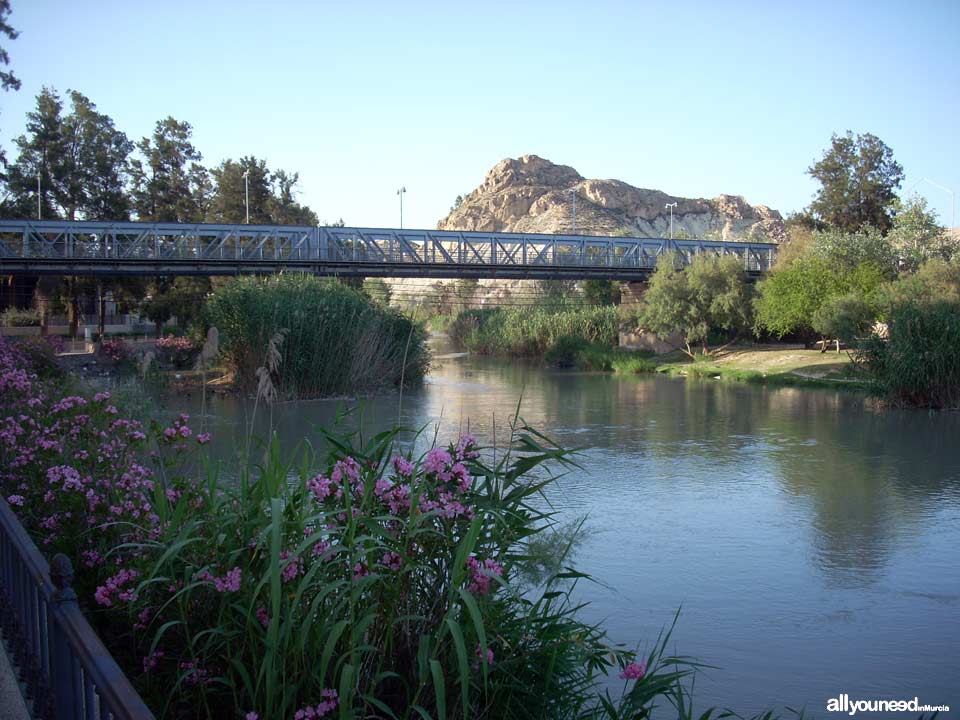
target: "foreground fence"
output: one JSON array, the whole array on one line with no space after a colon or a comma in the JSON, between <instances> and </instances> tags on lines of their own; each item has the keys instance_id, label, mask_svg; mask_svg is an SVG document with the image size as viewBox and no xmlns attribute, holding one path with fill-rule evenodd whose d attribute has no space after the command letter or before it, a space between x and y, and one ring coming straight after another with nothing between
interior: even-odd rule
<instances>
[{"instance_id":1,"label":"foreground fence","mask_svg":"<svg viewBox=\"0 0 960 720\"><path fill-rule=\"evenodd\" d=\"M34 717L56 720L152 720L153 716L82 614L72 587L73 569L66 555L56 555L49 566L5 500L0 497L0 609L7 646L13 661L20 669L20 679L26 683L28 699L33 702Z\"/></svg>"}]
</instances>

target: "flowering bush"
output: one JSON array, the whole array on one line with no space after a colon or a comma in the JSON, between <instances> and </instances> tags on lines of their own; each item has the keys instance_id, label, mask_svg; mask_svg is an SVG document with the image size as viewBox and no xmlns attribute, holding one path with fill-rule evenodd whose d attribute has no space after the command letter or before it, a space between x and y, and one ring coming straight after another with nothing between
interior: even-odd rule
<instances>
[{"instance_id":1,"label":"flowering bush","mask_svg":"<svg viewBox=\"0 0 960 720\"><path fill-rule=\"evenodd\" d=\"M133 349L126 341L121 338L109 338L101 342L99 346L99 353L103 356L111 360L116 363L121 363L132 359L133 355Z\"/></svg>"},{"instance_id":2,"label":"flowering bush","mask_svg":"<svg viewBox=\"0 0 960 720\"><path fill-rule=\"evenodd\" d=\"M162 363L179 369L183 369L191 366L199 348L195 342L188 338L169 335L156 340L157 358Z\"/></svg>"},{"instance_id":3,"label":"flowering bush","mask_svg":"<svg viewBox=\"0 0 960 720\"><path fill-rule=\"evenodd\" d=\"M662 657L666 637L641 664L632 653L610 645L600 629L579 622L569 598L572 571L563 571L539 589L521 583L518 575L531 555L527 542L550 525L550 517L531 502L545 484L523 479L544 460L564 462L566 453L524 427L494 467L485 463L470 435L418 458L394 450L397 431L383 433L357 449L351 439L323 433L330 454L322 458L305 449L298 457L283 458L275 439L261 464L244 468L237 483L220 485L212 468L201 475L193 453L211 440L206 433L195 433L186 414L149 428L122 416L107 393L60 396L38 380L20 350L0 340L0 491L46 554L64 551L77 566L77 589L105 642L159 716L271 720L275 718L372 717L646 717L656 697L681 691L677 683L690 670L680 660ZM597 694L600 682L618 669L631 686L618 701Z\"/></svg>"}]
</instances>

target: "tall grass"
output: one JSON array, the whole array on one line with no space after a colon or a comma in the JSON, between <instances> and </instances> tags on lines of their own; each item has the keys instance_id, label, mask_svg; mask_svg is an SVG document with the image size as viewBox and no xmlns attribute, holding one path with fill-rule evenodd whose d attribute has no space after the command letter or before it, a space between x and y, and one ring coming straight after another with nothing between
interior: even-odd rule
<instances>
[{"instance_id":1,"label":"tall grass","mask_svg":"<svg viewBox=\"0 0 960 720\"><path fill-rule=\"evenodd\" d=\"M561 336L547 352L543 359L551 366L563 369L572 368L583 370L613 371L619 374L637 374L655 372L657 368L657 363L650 359L650 353L643 351L635 351L589 342L575 336Z\"/></svg>"},{"instance_id":2,"label":"tall grass","mask_svg":"<svg viewBox=\"0 0 960 720\"><path fill-rule=\"evenodd\" d=\"M470 310L460 313L448 329L449 336L457 345L474 353L481 354L543 357L561 336L573 336L591 343L614 346L618 343L619 323L617 309L612 306L598 307L556 308L534 307Z\"/></svg>"},{"instance_id":3,"label":"tall grass","mask_svg":"<svg viewBox=\"0 0 960 720\"><path fill-rule=\"evenodd\" d=\"M235 373L238 383L244 388L256 388L256 369L265 366L265 349L276 332L285 331L279 374L274 380L280 395L286 397L314 397L396 385L401 383L415 384L421 381L429 362L422 329L397 311L371 301L367 296L334 280L321 280L312 276L287 274L268 278L237 278L213 292L206 303L205 316L208 323L219 328L221 353Z\"/></svg>"},{"instance_id":4,"label":"tall grass","mask_svg":"<svg viewBox=\"0 0 960 720\"><path fill-rule=\"evenodd\" d=\"M855 356L865 367L885 395L896 403L922 407L960 409L960 302L945 300L928 302L920 300L903 300L893 304L888 317L889 339L874 337L866 341Z\"/></svg>"}]
</instances>

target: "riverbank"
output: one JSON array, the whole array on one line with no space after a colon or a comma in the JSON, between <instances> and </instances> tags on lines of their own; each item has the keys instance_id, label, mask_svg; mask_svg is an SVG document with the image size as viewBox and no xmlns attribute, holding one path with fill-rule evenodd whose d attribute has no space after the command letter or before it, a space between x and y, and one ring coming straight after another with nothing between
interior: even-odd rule
<instances>
[{"instance_id":1,"label":"riverbank","mask_svg":"<svg viewBox=\"0 0 960 720\"><path fill-rule=\"evenodd\" d=\"M719 379L725 381L784 386L847 388L866 390L874 386L845 351L840 353L791 348L783 349L776 345L752 345L736 347L715 356L694 361L677 352L654 358L657 372L675 376Z\"/></svg>"}]
</instances>

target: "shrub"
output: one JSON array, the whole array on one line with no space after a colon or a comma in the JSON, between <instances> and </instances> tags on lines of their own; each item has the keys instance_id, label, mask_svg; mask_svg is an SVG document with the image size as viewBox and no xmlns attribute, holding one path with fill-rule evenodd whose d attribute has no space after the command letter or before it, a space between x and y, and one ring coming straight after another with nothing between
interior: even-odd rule
<instances>
[{"instance_id":1,"label":"shrub","mask_svg":"<svg viewBox=\"0 0 960 720\"><path fill-rule=\"evenodd\" d=\"M857 356L871 374L883 393L895 402L923 407L960 409L960 302L939 300L930 302L912 301L898 303L891 309L888 319L888 339L872 338L867 341Z\"/></svg>"},{"instance_id":2,"label":"shrub","mask_svg":"<svg viewBox=\"0 0 960 720\"><path fill-rule=\"evenodd\" d=\"M132 360L133 356L133 349L131 345L121 338L110 338L99 343L98 353L102 356L111 360L115 363L122 363Z\"/></svg>"},{"instance_id":3,"label":"shrub","mask_svg":"<svg viewBox=\"0 0 960 720\"><path fill-rule=\"evenodd\" d=\"M9 327L23 327L40 326L40 321L39 312L34 308L23 309L9 308L0 314L0 326Z\"/></svg>"},{"instance_id":4,"label":"shrub","mask_svg":"<svg viewBox=\"0 0 960 720\"><path fill-rule=\"evenodd\" d=\"M15 344L24 357L24 362L41 378L57 377L63 374L63 368L56 354L63 351L64 345L62 338L55 336L46 336L44 337L35 337L19 338Z\"/></svg>"},{"instance_id":5,"label":"shrub","mask_svg":"<svg viewBox=\"0 0 960 720\"><path fill-rule=\"evenodd\" d=\"M247 277L233 280L215 290L208 299L205 311L207 322L219 329L221 354L233 370L241 387L252 388L258 384L257 369L268 365L268 344L279 353L274 384L281 395L291 397L314 397L403 384L415 384L421 381L429 361L424 330L396 310L377 305L360 292L339 283L304 275L287 275L259 279Z\"/></svg>"},{"instance_id":6,"label":"shrub","mask_svg":"<svg viewBox=\"0 0 960 720\"><path fill-rule=\"evenodd\" d=\"M195 356L199 350L197 343L187 337L177 337L173 335L168 336L157 339L155 344L158 360L165 365L171 366L178 369L182 369L192 366Z\"/></svg>"},{"instance_id":7,"label":"shrub","mask_svg":"<svg viewBox=\"0 0 960 720\"><path fill-rule=\"evenodd\" d=\"M538 307L469 310L459 314L448 328L448 333L455 344L477 354L484 354L541 357L563 336L575 337L587 342L610 346L616 345L619 339L619 323L617 309L611 306L554 310Z\"/></svg>"},{"instance_id":8,"label":"shrub","mask_svg":"<svg viewBox=\"0 0 960 720\"><path fill-rule=\"evenodd\" d=\"M571 368L583 370L613 371L623 374L636 374L656 371L656 365L644 351L632 351L588 342L574 336L561 336L545 355L545 361L551 366L562 369Z\"/></svg>"}]
</instances>

